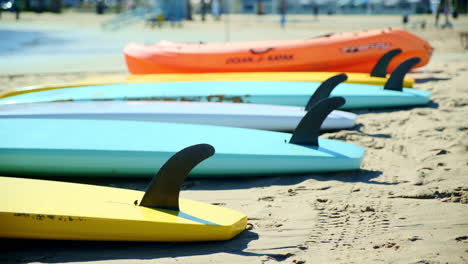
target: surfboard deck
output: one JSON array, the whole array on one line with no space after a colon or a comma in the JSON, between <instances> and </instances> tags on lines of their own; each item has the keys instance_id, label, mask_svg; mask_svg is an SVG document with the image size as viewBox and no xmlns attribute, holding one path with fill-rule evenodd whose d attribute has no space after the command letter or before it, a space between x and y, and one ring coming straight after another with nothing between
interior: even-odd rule
<instances>
[{"instance_id":1,"label":"surfboard deck","mask_svg":"<svg viewBox=\"0 0 468 264\"><path fill-rule=\"evenodd\" d=\"M0 220L2 224L0 228L0 237L7 238L78 240L131 241L192 241L225 240L232 238L245 229L248 217L241 213L230 209L185 199L180 199L180 211L164 209L156 209L138 206L136 202L141 201L144 193L140 191L62 182L8 177L0 177Z\"/></svg>"},{"instance_id":2,"label":"surfboard deck","mask_svg":"<svg viewBox=\"0 0 468 264\"><path fill-rule=\"evenodd\" d=\"M237 81L235 82L180 82L158 83L142 83L109 85L87 86L48 90L36 90L35 92L11 93L0 98L0 104L29 103L65 101L108 100L144 100L167 101L194 101L248 103L294 106L304 106L310 97L321 83L307 82L247 82ZM341 96L346 99L346 103L341 109L398 107L427 104L430 100L430 93L410 88L405 88L401 91L386 90L382 86L341 83L332 91L331 96Z\"/></svg>"},{"instance_id":3,"label":"surfboard deck","mask_svg":"<svg viewBox=\"0 0 468 264\"><path fill-rule=\"evenodd\" d=\"M109 120L126 120L196 124L215 125L268 130L287 131L293 131L306 113L303 107L280 106L270 105L223 103L177 102L137 101L91 101L87 102L67 102L0 105L0 118L53 118L76 119ZM325 130L349 128L355 125L356 114L335 110L325 120L321 127Z\"/></svg>"},{"instance_id":4,"label":"surfboard deck","mask_svg":"<svg viewBox=\"0 0 468 264\"><path fill-rule=\"evenodd\" d=\"M291 134L287 133L227 127L151 122L100 120L3 118L0 122L0 137L4 140L0 141L0 173L7 175L71 176L112 177L149 177L175 152L189 145L204 143L212 144L217 150L217 155L194 169L191 177L256 176L278 174L300 174L314 172L339 171L359 169L365 150L358 146L334 140L318 139L319 146L302 145L290 143Z\"/></svg>"}]
</instances>

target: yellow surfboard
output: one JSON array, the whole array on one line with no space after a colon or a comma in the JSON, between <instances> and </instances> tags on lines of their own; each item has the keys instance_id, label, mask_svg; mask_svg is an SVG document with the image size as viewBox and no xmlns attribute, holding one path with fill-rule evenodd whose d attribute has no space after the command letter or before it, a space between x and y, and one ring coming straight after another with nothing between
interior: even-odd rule
<instances>
[{"instance_id":1,"label":"yellow surfboard","mask_svg":"<svg viewBox=\"0 0 468 264\"><path fill-rule=\"evenodd\" d=\"M185 149L177 153L166 163L153 180L146 192L82 184L20 178L0 177L0 237L5 238L80 240L129 241L202 241L230 239L244 230L248 220L244 214L230 209L189 200L179 199L178 195L181 184L190 170L197 164L213 154L214 150L210 145L200 144Z\"/></svg>"},{"instance_id":2,"label":"yellow surfboard","mask_svg":"<svg viewBox=\"0 0 468 264\"><path fill-rule=\"evenodd\" d=\"M112 76L88 78L76 83L51 85L43 85L24 87L4 92L0 94L0 98L5 98L22 94L40 91L87 86L133 83L168 82L211 81L280 81L303 82L322 82L341 73L325 72L253 72L247 72L245 73L209 73L187 74L160 74L138 75L130 75L126 77L118 76ZM389 78L373 77L367 74L355 73L347 73L348 79L344 82L351 83L357 83L384 86ZM412 87L414 83L414 79L404 77L403 86L408 88Z\"/></svg>"},{"instance_id":3,"label":"yellow surfboard","mask_svg":"<svg viewBox=\"0 0 468 264\"><path fill-rule=\"evenodd\" d=\"M129 75L124 82L130 83L145 82L175 82L198 81L280 81L303 82L322 82L333 76L340 74L339 72L247 72L243 73L207 73L185 74L157 74L135 75ZM348 77L346 82L350 83L354 83L374 85L379 85L383 86L389 78L373 77L368 74L358 73L346 73ZM413 87L414 79L408 78L404 78L404 87L409 88ZM94 82L98 83L100 81L95 78Z\"/></svg>"}]
</instances>

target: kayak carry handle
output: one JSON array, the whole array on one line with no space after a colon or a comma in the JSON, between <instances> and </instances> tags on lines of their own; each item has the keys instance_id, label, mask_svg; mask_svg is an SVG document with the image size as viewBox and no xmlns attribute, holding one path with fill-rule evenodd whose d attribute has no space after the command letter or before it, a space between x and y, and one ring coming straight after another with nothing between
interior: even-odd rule
<instances>
[{"instance_id":1,"label":"kayak carry handle","mask_svg":"<svg viewBox=\"0 0 468 264\"><path fill-rule=\"evenodd\" d=\"M377 77L386 77L388 65L394 57L402 52L402 50L400 49L393 49L384 54L377 62L374 67L370 74L370 76Z\"/></svg>"},{"instance_id":2,"label":"kayak carry handle","mask_svg":"<svg viewBox=\"0 0 468 264\"><path fill-rule=\"evenodd\" d=\"M384 90L403 91L403 84L405 75L410 71L412 67L419 63L421 59L417 57L413 57L413 58L408 59L403 62L394 70L384 86Z\"/></svg>"},{"instance_id":3,"label":"kayak carry handle","mask_svg":"<svg viewBox=\"0 0 468 264\"><path fill-rule=\"evenodd\" d=\"M325 34L316 36L309 37L308 39L324 38L329 37L330 37L336 34L337 33L329 33Z\"/></svg>"},{"instance_id":4,"label":"kayak carry handle","mask_svg":"<svg viewBox=\"0 0 468 264\"><path fill-rule=\"evenodd\" d=\"M330 98L326 98L313 105L313 106L306 114L299 123L294 131L289 143L293 144L302 145L314 146L319 147L318 139L320 132L320 128L322 124L326 118L332 111L345 104L346 100L342 97L332 97Z\"/></svg>"},{"instance_id":5,"label":"kayak carry handle","mask_svg":"<svg viewBox=\"0 0 468 264\"><path fill-rule=\"evenodd\" d=\"M193 168L206 159L214 155L215 151L214 147L208 144L197 144L183 149L175 154L166 161L150 183L139 205L144 207L168 209L173 210L179 210L179 195L181 186L185 179Z\"/></svg>"},{"instance_id":6,"label":"kayak carry handle","mask_svg":"<svg viewBox=\"0 0 468 264\"><path fill-rule=\"evenodd\" d=\"M260 54L268 52L274 49L275 48L273 48L269 47L271 48L267 48L263 50L261 50L249 49L249 52L253 54Z\"/></svg>"},{"instance_id":7,"label":"kayak carry handle","mask_svg":"<svg viewBox=\"0 0 468 264\"><path fill-rule=\"evenodd\" d=\"M335 87L348 79L347 75L343 73L329 78L323 82L321 84L315 91L313 95L310 98L308 102L305 107L305 110L308 111L312 108L312 106L321 100L325 98L328 98Z\"/></svg>"}]
</instances>

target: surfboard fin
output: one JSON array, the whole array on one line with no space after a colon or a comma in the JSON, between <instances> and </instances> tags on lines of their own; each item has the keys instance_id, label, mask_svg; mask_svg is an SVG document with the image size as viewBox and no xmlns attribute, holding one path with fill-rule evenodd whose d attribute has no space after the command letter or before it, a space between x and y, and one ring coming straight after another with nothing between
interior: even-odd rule
<instances>
[{"instance_id":1,"label":"surfboard fin","mask_svg":"<svg viewBox=\"0 0 468 264\"><path fill-rule=\"evenodd\" d=\"M393 49L384 54L377 62L374 67L370 74L370 76L377 77L386 77L387 69L389 64L394 57L402 52L402 50L400 49Z\"/></svg>"},{"instance_id":2,"label":"surfboard fin","mask_svg":"<svg viewBox=\"0 0 468 264\"><path fill-rule=\"evenodd\" d=\"M175 210L179 211L179 194L181 186L190 171L200 163L215 154L215 148L208 144L198 144L186 148L176 153L164 164L150 183L139 205L140 206Z\"/></svg>"},{"instance_id":3,"label":"surfboard fin","mask_svg":"<svg viewBox=\"0 0 468 264\"><path fill-rule=\"evenodd\" d=\"M300 145L319 146L318 142L318 138L320 133L320 128L322 124L325 119L332 111L345 104L345 99L342 97L332 97L323 99L314 105L306 114L299 123L294 131L289 143Z\"/></svg>"},{"instance_id":4,"label":"surfboard fin","mask_svg":"<svg viewBox=\"0 0 468 264\"><path fill-rule=\"evenodd\" d=\"M402 91L403 89L403 84L405 75L410 71L412 67L420 62L420 58L414 57L409 59L408 59L403 62L394 70L389 78L385 84L384 87L385 90Z\"/></svg>"},{"instance_id":5,"label":"surfboard fin","mask_svg":"<svg viewBox=\"0 0 468 264\"><path fill-rule=\"evenodd\" d=\"M314 104L315 104L323 99L328 98L333 90L339 84L347 80L347 75L343 73L329 78L323 82L321 84L310 98L308 102L305 107L305 110L308 111L312 108Z\"/></svg>"}]
</instances>

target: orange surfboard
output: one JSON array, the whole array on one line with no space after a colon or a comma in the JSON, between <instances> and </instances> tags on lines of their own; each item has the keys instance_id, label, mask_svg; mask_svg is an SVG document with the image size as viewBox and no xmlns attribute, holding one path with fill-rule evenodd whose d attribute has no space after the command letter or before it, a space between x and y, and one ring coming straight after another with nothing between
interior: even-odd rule
<instances>
[{"instance_id":1,"label":"orange surfboard","mask_svg":"<svg viewBox=\"0 0 468 264\"><path fill-rule=\"evenodd\" d=\"M334 34L319 37L304 39L222 43L181 43L165 41L150 46L133 43L128 44L124 49L125 57L129 72L133 74L172 73L232 72L273 72L308 71L331 72L353 72L370 73L378 60L388 51L394 49L401 49L402 52L393 59L388 66L387 72L391 72L403 61L413 57L418 57L421 61L414 67L420 67L427 64L432 54L433 48L424 40L406 31L398 29L379 30Z\"/></svg>"}]
</instances>

